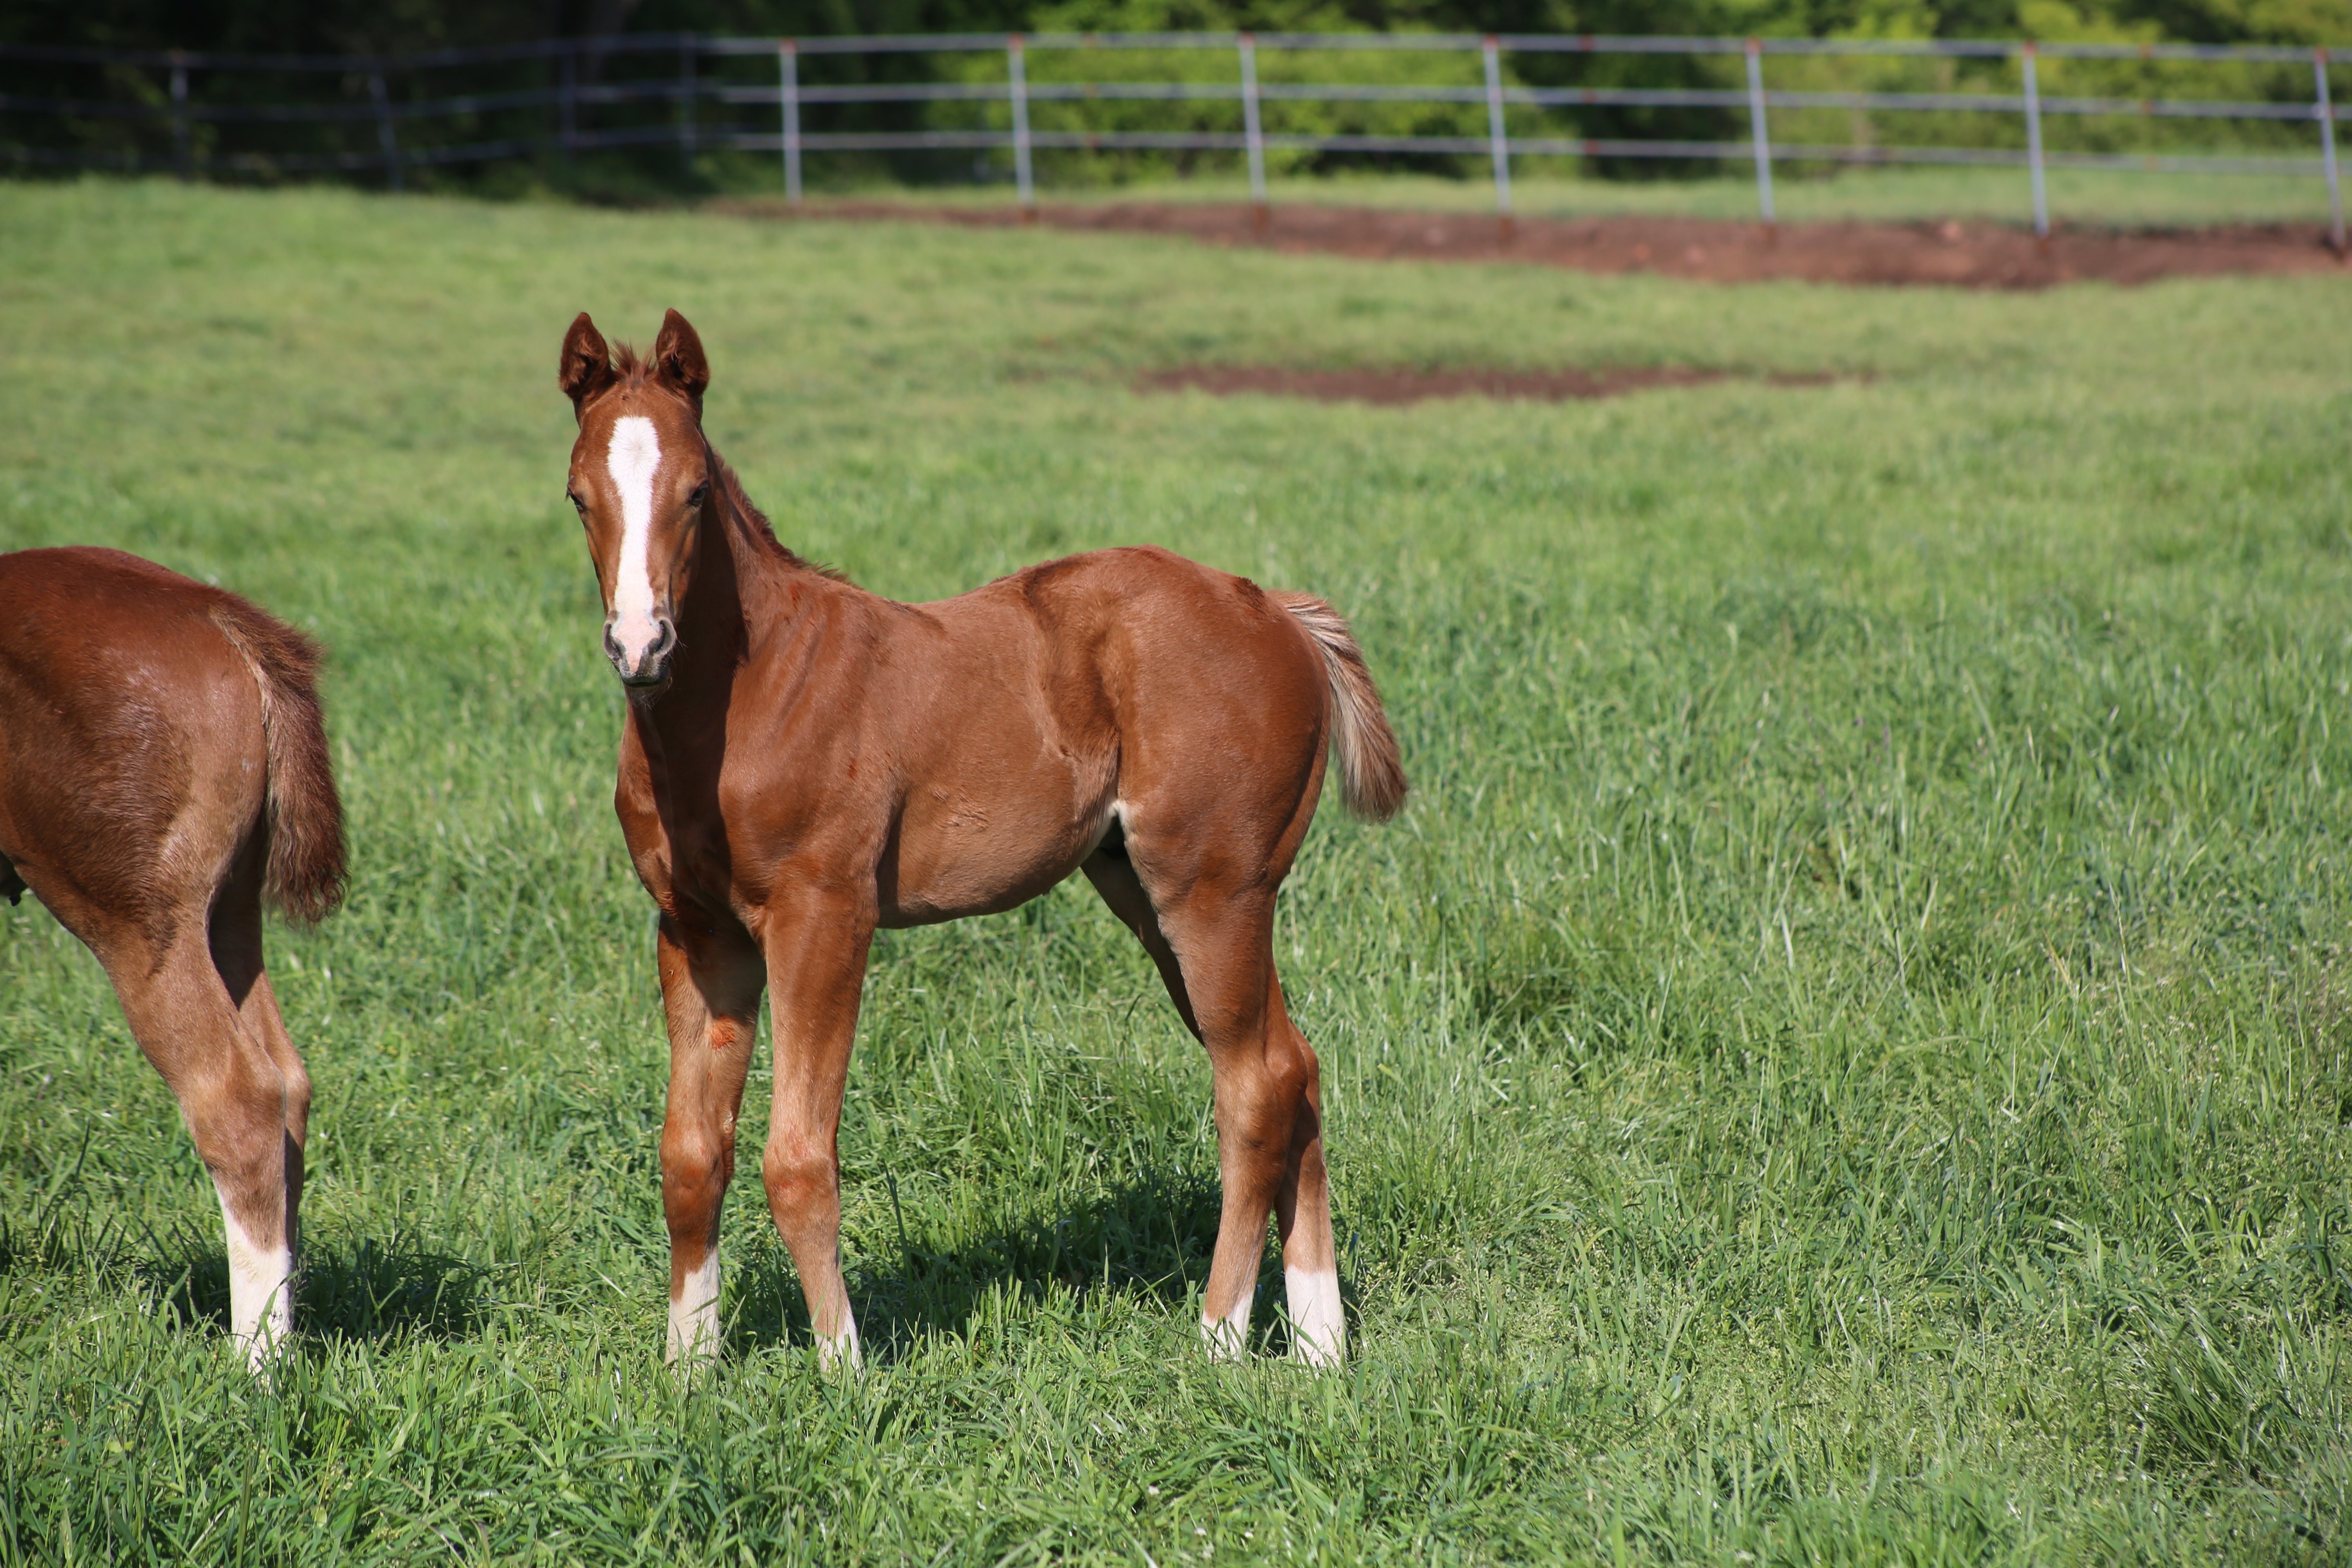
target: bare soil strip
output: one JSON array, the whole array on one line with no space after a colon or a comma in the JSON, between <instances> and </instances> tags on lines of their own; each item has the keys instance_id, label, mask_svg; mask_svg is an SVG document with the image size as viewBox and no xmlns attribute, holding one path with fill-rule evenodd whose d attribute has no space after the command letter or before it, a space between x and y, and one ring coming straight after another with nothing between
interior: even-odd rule
<instances>
[{"instance_id":1,"label":"bare soil strip","mask_svg":"<svg viewBox=\"0 0 2352 1568\"><path fill-rule=\"evenodd\" d=\"M1594 367L1590 369L1538 371L1485 368L1423 370L1403 368L1303 369L1279 366L1195 365L1154 372L1139 379L1140 388L1157 391L1196 389L1218 395L1255 394L1324 401L1399 405L1432 399L1475 396L1501 400L1552 402L1605 398L1649 389L1694 385L1738 377L1787 385L1822 385L1834 379L1825 374L1781 374L1764 377L1741 377L1740 372L1687 367Z\"/></svg>"},{"instance_id":2,"label":"bare soil strip","mask_svg":"<svg viewBox=\"0 0 2352 1568\"><path fill-rule=\"evenodd\" d=\"M2045 245L2026 230L1987 223L1755 225L1692 218L1616 216L1570 220L1524 218L1507 226L1495 216L1317 205L1278 206L1260 230L1247 205L1128 203L1039 206L1034 222L1058 229L1166 234L1213 244L1378 258L1528 263L1602 273L1647 272L1714 283L1796 279L1853 285L1931 285L1987 289L2035 289L2089 279L2137 285L2172 277L2352 271L2314 226L2274 225L2158 230L2062 227ZM824 219L916 221L991 228L1020 223L1015 209L953 207L898 202L846 201L810 204L804 216ZM729 203L722 208L746 216L780 216L787 210L774 204Z\"/></svg>"}]
</instances>

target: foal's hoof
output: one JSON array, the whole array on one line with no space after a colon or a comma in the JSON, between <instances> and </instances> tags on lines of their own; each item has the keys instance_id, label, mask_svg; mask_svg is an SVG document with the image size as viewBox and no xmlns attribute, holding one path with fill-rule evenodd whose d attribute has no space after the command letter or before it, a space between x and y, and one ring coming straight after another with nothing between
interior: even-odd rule
<instances>
[{"instance_id":1,"label":"foal's hoof","mask_svg":"<svg viewBox=\"0 0 2352 1568\"><path fill-rule=\"evenodd\" d=\"M1243 1361L1247 1358L1246 1317L1238 1315L1230 1319L1203 1318L1201 1326L1208 1359L1213 1363Z\"/></svg>"},{"instance_id":2,"label":"foal's hoof","mask_svg":"<svg viewBox=\"0 0 2352 1568\"><path fill-rule=\"evenodd\" d=\"M715 1331L685 1337L674 1332L668 1339L665 1355L665 1363L683 1376L689 1376L697 1371L714 1366L720 1358L721 1347L719 1336Z\"/></svg>"},{"instance_id":3,"label":"foal's hoof","mask_svg":"<svg viewBox=\"0 0 2352 1568\"><path fill-rule=\"evenodd\" d=\"M1336 1370L1342 1364L1343 1357L1340 1348L1335 1344L1302 1334L1294 1338L1290 1358L1302 1366L1317 1371Z\"/></svg>"},{"instance_id":4,"label":"foal's hoof","mask_svg":"<svg viewBox=\"0 0 2352 1568\"><path fill-rule=\"evenodd\" d=\"M862 1377L865 1369L858 1337L854 1328L839 1335L816 1337L816 1347L820 1370L827 1374L843 1374L854 1379Z\"/></svg>"},{"instance_id":5,"label":"foal's hoof","mask_svg":"<svg viewBox=\"0 0 2352 1568\"><path fill-rule=\"evenodd\" d=\"M249 1337L240 1336L237 1342L250 1373L257 1380L267 1382L292 1363L293 1357L291 1334L280 1336L257 1334Z\"/></svg>"}]
</instances>

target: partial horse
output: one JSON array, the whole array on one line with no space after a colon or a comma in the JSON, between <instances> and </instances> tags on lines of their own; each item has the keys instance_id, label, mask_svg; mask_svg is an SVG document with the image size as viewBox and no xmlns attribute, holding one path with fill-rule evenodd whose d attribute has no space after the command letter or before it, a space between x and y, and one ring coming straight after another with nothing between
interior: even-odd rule
<instances>
[{"instance_id":1,"label":"partial horse","mask_svg":"<svg viewBox=\"0 0 2352 1568\"><path fill-rule=\"evenodd\" d=\"M656 958L672 1049L661 1180L672 1254L668 1347L673 1359L711 1354L719 1343L719 1221L763 985L773 989L773 1100L762 1173L772 1217L795 1262L823 1358L856 1362L858 1334L839 1266L838 1121L873 932L1012 909L1080 869L1145 947L1213 1067L1223 1205L1202 1321L1212 1354L1243 1351L1268 1211L1280 1225L1295 1353L1317 1365L1339 1361L1345 1338L1326 1182L1317 1057L1286 1012L1270 943L1276 893L1307 828L1335 747L1345 803L1372 821L1394 815L1407 790L1395 742L1356 643L1330 606L1302 594L1274 593L1154 548L1110 550L1040 564L953 599L910 606L866 593L782 548L703 435L706 355L691 326L669 311L649 358L611 350L584 313L563 339L559 380L578 417L567 492L583 522L606 608L602 644L629 696L614 801L635 870L658 909Z\"/></svg>"},{"instance_id":2,"label":"partial horse","mask_svg":"<svg viewBox=\"0 0 2352 1568\"><path fill-rule=\"evenodd\" d=\"M28 888L102 963L141 1048L172 1088L221 1202L226 1230L233 1334L257 1368L287 1339L310 1085L265 974L261 910L265 897L298 921L317 921L338 906L347 873L341 812L315 689L318 647L242 598L114 550L67 547L0 554L0 892L14 901Z\"/></svg>"}]
</instances>

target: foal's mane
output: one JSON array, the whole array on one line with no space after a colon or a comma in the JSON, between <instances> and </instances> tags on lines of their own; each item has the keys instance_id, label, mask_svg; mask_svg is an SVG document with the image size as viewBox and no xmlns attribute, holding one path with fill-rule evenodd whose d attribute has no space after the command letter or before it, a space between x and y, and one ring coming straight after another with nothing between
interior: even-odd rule
<instances>
[{"instance_id":1,"label":"foal's mane","mask_svg":"<svg viewBox=\"0 0 2352 1568\"><path fill-rule=\"evenodd\" d=\"M711 452L730 509L741 520L745 531L752 540L788 565L809 571L832 581L847 583L851 580L840 570L803 557L779 542L766 516L748 499L736 474L713 447Z\"/></svg>"},{"instance_id":2,"label":"foal's mane","mask_svg":"<svg viewBox=\"0 0 2352 1568\"><path fill-rule=\"evenodd\" d=\"M829 580L849 583L846 574L801 556L781 543L766 516L750 500L734 472L712 446L710 449L730 509L741 520L751 539L786 565L811 571ZM629 343L614 344L612 367L616 378L610 390L624 390L648 385L655 379L656 368Z\"/></svg>"}]
</instances>

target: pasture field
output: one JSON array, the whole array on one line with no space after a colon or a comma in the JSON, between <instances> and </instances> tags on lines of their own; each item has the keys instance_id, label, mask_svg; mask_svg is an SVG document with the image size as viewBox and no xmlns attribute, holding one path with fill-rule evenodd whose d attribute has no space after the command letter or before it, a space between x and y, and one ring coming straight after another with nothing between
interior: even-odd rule
<instances>
[{"instance_id":1,"label":"pasture field","mask_svg":"<svg viewBox=\"0 0 2352 1568\"><path fill-rule=\"evenodd\" d=\"M331 644L330 719L356 849L350 907L319 931L273 933L279 995L318 1082L299 1355L257 1385L226 1341L219 1212L163 1084L138 1057L96 965L33 900L0 912L0 1561L136 1563L2339 1562L2352 1555L2352 296L2332 277L2004 294L1691 285L1526 268L1370 264L1103 237L95 184L0 187L0 544L114 543L249 593ZM554 353L574 310L642 342L675 304L712 352L709 427L786 542L896 597L940 596L1045 555L1141 540L1335 601L1354 621L1404 743L1412 802L1379 831L1325 809L1289 886L1276 945L1295 1013L1321 1052L1351 1360L1338 1374L1202 1360L1196 1304L1216 1216L1206 1068L1134 947L1079 881L1012 915L881 939L843 1128L846 1260L872 1362L862 1382L822 1376L748 1158L727 1218L729 1358L686 1387L660 1364L667 1267L655 1162L665 1073L648 920L607 805L620 704L562 477L572 432ZM1139 373L1202 360L1303 364L1689 364L1841 376L1811 388L1732 381L1598 403L1335 406L1132 392ZM1255 1327L1279 1349L1279 1273L1270 1247ZM754 1072L741 1137L760 1147L768 1075Z\"/></svg>"},{"instance_id":2,"label":"pasture field","mask_svg":"<svg viewBox=\"0 0 2352 1568\"><path fill-rule=\"evenodd\" d=\"M2054 226L2166 227L2252 223L2307 224L2323 235L2330 214L2326 186L2316 175L2205 175L2052 168L2046 172L2049 207ZM1912 166L1836 168L1783 163L1775 171L1775 213L1781 223L1969 220L2030 226L2032 216L2030 177L2023 169ZM1553 173L1559 160L1518 159L1512 181L1514 211L1522 217L1564 219L1620 216L1704 217L1731 222L1757 222L1759 212L1753 169L1731 169L1712 178L1621 182ZM1482 167L1461 178L1389 173L1268 178L1267 194L1274 205L1339 205L1480 214L1495 211L1494 186ZM1252 193L1245 174L1211 171L1179 178L1143 178L1118 184L1066 184L1040 174L1036 193L1040 202L1247 202ZM943 205L1009 205L1015 200L1011 185L919 187L824 182L832 172L812 160L811 199L839 194ZM782 173L775 159L731 153L710 163L710 174L732 194L753 197L782 195Z\"/></svg>"}]
</instances>

